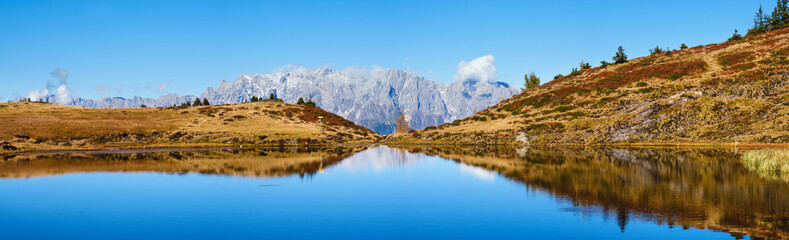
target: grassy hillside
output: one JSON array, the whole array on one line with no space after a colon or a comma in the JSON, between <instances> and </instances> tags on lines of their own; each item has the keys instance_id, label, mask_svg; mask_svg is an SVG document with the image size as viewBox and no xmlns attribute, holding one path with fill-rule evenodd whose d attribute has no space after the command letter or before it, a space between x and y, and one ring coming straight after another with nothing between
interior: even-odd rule
<instances>
[{"instance_id":1,"label":"grassy hillside","mask_svg":"<svg viewBox=\"0 0 789 240\"><path fill-rule=\"evenodd\" d=\"M239 145L321 144L365 142L375 142L379 136L375 133L340 117L317 108L276 102L256 102L227 105L159 108L96 109L41 103L0 103L0 150L8 151L54 149L79 149L145 147L170 147ZM322 116L322 125L317 122L318 116Z\"/></svg>"},{"instance_id":2,"label":"grassy hillside","mask_svg":"<svg viewBox=\"0 0 789 240\"><path fill-rule=\"evenodd\" d=\"M415 132L390 136L387 140L393 142L454 144L535 143L600 144L623 143L726 143L730 142L753 143L789 143L789 30L783 29L734 41L665 52L630 60L625 63L593 68L555 79L543 85L515 96L468 118Z\"/></svg>"}]
</instances>

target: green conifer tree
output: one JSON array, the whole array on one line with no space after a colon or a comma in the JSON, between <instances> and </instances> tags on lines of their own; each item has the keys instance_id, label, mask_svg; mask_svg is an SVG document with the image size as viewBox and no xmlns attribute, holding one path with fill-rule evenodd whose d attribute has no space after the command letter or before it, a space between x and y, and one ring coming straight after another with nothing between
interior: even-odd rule
<instances>
[{"instance_id":1,"label":"green conifer tree","mask_svg":"<svg viewBox=\"0 0 789 240\"><path fill-rule=\"evenodd\" d=\"M590 69L591 67L592 66L588 63L583 62L585 61L581 61L580 64L580 69L583 70Z\"/></svg>"},{"instance_id":2,"label":"green conifer tree","mask_svg":"<svg viewBox=\"0 0 789 240\"><path fill-rule=\"evenodd\" d=\"M775 8L772 13L771 22L771 29L777 29L785 27L789 25L789 0L778 0Z\"/></svg>"},{"instance_id":3,"label":"green conifer tree","mask_svg":"<svg viewBox=\"0 0 789 240\"><path fill-rule=\"evenodd\" d=\"M316 103L312 101L311 97L307 102L304 103L305 106L316 107L317 107Z\"/></svg>"},{"instance_id":4,"label":"green conifer tree","mask_svg":"<svg viewBox=\"0 0 789 240\"><path fill-rule=\"evenodd\" d=\"M540 83L540 79L538 78L534 72L527 74L523 77L525 78L524 87L520 89L523 91L525 91L538 87Z\"/></svg>"},{"instance_id":5,"label":"green conifer tree","mask_svg":"<svg viewBox=\"0 0 789 240\"><path fill-rule=\"evenodd\" d=\"M650 50L648 51L650 51L650 55L654 55L657 54L662 53L665 51L658 46L656 46L656 47Z\"/></svg>"},{"instance_id":6,"label":"green conifer tree","mask_svg":"<svg viewBox=\"0 0 789 240\"><path fill-rule=\"evenodd\" d=\"M742 37L740 34L739 34L737 29L735 29L734 33L731 38L728 39L728 41L737 41L743 38Z\"/></svg>"},{"instance_id":7,"label":"green conifer tree","mask_svg":"<svg viewBox=\"0 0 789 240\"><path fill-rule=\"evenodd\" d=\"M627 56L624 52L624 50L622 46L619 46L617 52L616 52L614 57L612 58L614 62L618 64L623 63L625 63L627 60Z\"/></svg>"},{"instance_id":8,"label":"green conifer tree","mask_svg":"<svg viewBox=\"0 0 789 240\"><path fill-rule=\"evenodd\" d=\"M754 17L754 25L752 29L749 29L746 35L754 35L766 32L767 27L765 22L766 18L765 14L764 14L762 6L760 5L758 10Z\"/></svg>"}]
</instances>

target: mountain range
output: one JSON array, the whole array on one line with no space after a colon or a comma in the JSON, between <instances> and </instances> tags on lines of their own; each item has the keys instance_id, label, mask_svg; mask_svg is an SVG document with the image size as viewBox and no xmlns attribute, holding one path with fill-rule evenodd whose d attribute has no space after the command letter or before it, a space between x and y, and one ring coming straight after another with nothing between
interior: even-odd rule
<instances>
[{"instance_id":1,"label":"mountain range","mask_svg":"<svg viewBox=\"0 0 789 240\"><path fill-rule=\"evenodd\" d=\"M320 66L320 68L298 68L271 74L242 74L233 82L222 81L217 88L208 87L199 97L208 99L212 104L237 103L247 101L254 96L267 98L272 94L288 103L295 103L300 97L305 100L312 99L320 108L336 114L381 134L393 133L396 118L403 113L413 129L420 129L445 123L470 116L477 112L521 92L505 83L471 78L457 80L451 83L444 83L428 79L417 74L395 69L349 70L342 71ZM167 107L194 100L197 96L168 94L157 98L108 98L96 100L79 98L74 98L69 105L97 108L120 108L145 106L152 107Z\"/></svg>"}]
</instances>

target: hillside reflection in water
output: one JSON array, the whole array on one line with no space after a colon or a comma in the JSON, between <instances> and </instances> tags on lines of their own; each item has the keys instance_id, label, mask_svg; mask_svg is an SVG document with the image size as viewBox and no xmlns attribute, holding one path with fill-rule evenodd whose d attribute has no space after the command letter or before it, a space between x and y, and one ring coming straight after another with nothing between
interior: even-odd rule
<instances>
[{"instance_id":1,"label":"hillside reflection in water","mask_svg":"<svg viewBox=\"0 0 789 240\"><path fill-rule=\"evenodd\" d=\"M244 190L231 188L238 199L248 198L251 202L217 206L206 203L205 207L232 212L258 208L269 215L255 217L246 221L267 226L249 233L275 237L304 238L319 236L333 238L348 237L333 224L358 224L361 229L353 233L355 237L389 236L393 238L421 236L490 237L520 236L543 237L590 237L593 232L597 238L618 237L604 229L584 230L583 224L610 229L607 224L576 222L579 217L612 222L617 231L633 234L630 225L647 223L658 226L669 234L679 234L669 229L708 229L730 233L734 237L745 236L775 238L789 238L789 183L765 179L743 168L736 150L718 149L525 148L521 149L412 147L397 149L382 146L368 149L357 147L314 149L246 149L43 154L13 156L0 162L0 193L18 198L18 204L24 204L26 195L9 190L27 183L24 179L87 173L164 173L176 176L211 175L266 179L273 184L290 186L268 190L272 194L260 199ZM322 230L321 234L314 232L279 232L289 221L306 222ZM540 227L539 222L570 212L570 218L561 218L573 232ZM307 214L289 215L306 204L313 206L316 202L327 205ZM17 205L15 210L0 207L0 215L28 214ZM554 209L529 209L546 201L553 202ZM0 223L21 224L17 220L0 218ZM91 181L100 181L105 175L88 175ZM640 237L658 237L652 232L641 232ZM226 183L234 186L248 180L232 180ZM193 213L182 213L188 218L201 218ZM179 200L159 202L167 207ZM332 221L310 222L323 217ZM290 177L311 180L293 182ZM532 197L522 197L522 193L535 193ZM488 219L484 225L474 219Z\"/></svg>"},{"instance_id":2,"label":"hillside reflection in water","mask_svg":"<svg viewBox=\"0 0 789 240\"><path fill-rule=\"evenodd\" d=\"M728 232L735 236L753 236L775 238L789 238L789 186L788 182L766 179L746 169L742 164L736 151L728 149L623 149L611 148L603 149L531 148L516 149L411 148L410 152L420 152L493 171L503 176L532 188L548 192L561 201L567 201L573 205L565 210L587 213L599 213L604 218L615 217L622 231L626 229L627 223L633 218L645 220L673 227L677 226L710 229Z\"/></svg>"},{"instance_id":3,"label":"hillside reflection in water","mask_svg":"<svg viewBox=\"0 0 789 240\"><path fill-rule=\"evenodd\" d=\"M273 148L271 149L224 149L185 151L150 151L140 150L88 153L71 153L37 154L14 156L0 163L0 178L8 178L33 177L85 172L157 172L178 174L195 173L219 175L245 176L256 177L269 177L286 176L297 174L302 177L313 175L324 168L338 163L345 158L365 148Z\"/></svg>"}]
</instances>

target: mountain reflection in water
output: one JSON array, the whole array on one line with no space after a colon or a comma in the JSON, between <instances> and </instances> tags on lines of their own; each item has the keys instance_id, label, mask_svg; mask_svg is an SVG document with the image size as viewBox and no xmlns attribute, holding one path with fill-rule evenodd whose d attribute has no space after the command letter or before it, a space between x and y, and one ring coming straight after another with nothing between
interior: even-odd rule
<instances>
[{"instance_id":1,"label":"mountain reflection in water","mask_svg":"<svg viewBox=\"0 0 789 240\"><path fill-rule=\"evenodd\" d=\"M283 149L239 149L184 151L159 151L43 154L20 155L0 161L0 178L26 178L88 172L157 172L177 174L192 173L252 177L280 177L294 175L309 177L329 168L338 168L352 172L371 170L377 172L424 163L435 156L458 163L459 174L471 176L482 181L491 182L500 176L525 186L527 190L547 193L556 201L567 204L562 210L614 220L622 231L626 231L629 224L636 220L674 227L708 229L727 232L735 236L747 236L773 238L789 238L789 183L761 177L745 168L739 160L740 154L733 150L721 149L634 149L602 148L534 148L512 149L490 148L455 148L415 147L399 149L382 146L374 148L357 147L310 149L291 148Z\"/></svg>"},{"instance_id":2,"label":"mountain reflection in water","mask_svg":"<svg viewBox=\"0 0 789 240\"><path fill-rule=\"evenodd\" d=\"M605 218L614 215L623 232L631 218L645 220L674 227L680 225L684 228L691 227L729 232L733 235L775 238L789 238L789 186L786 182L766 179L748 170L742 165L736 152L725 149L647 149L585 148L581 149L553 148L538 149L452 148L410 148L410 152L419 152L494 171L509 179L525 184L529 188L537 189L550 193L559 200L571 203L575 207L567 209L584 213L597 212Z\"/></svg>"}]
</instances>

